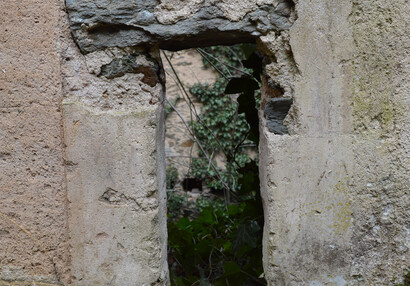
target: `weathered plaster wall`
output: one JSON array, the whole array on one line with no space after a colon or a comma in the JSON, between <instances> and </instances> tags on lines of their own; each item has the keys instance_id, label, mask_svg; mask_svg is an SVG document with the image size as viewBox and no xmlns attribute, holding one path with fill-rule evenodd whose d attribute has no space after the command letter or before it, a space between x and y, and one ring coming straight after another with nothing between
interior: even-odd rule
<instances>
[{"instance_id":1,"label":"weathered plaster wall","mask_svg":"<svg viewBox=\"0 0 410 286\"><path fill-rule=\"evenodd\" d=\"M409 166L408 162L409 112L408 50L409 40L405 32L408 21L408 6L403 2L373 1L300 1L296 6L298 18L288 34L261 36L261 47L275 55L276 60L265 68L269 76L284 87L285 96L293 96L294 104L287 119L290 135L280 136L270 133L262 125L261 168L266 223L264 245L266 276L271 285L392 285L401 281L409 266ZM290 46L286 45L288 37Z\"/></svg>"},{"instance_id":2,"label":"weathered plaster wall","mask_svg":"<svg viewBox=\"0 0 410 286\"><path fill-rule=\"evenodd\" d=\"M166 259L166 215L164 129L163 96L163 83L164 75L159 63L159 53L129 48L125 49L111 48L91 53L85 56L81 55L72 41L66 41L62 45L64 83L63 84L64 98L62 102L63 112L64 137L66 148L67 193L69 210L68 225L70 237L71 272L71 285L166 285L168 274Z\"/></svg>"},{"instance_id":3,"label":"weathered plaster wall","mask_svg":"<svg viewBox=\"0 0 410 286\"><path fill-rule=\"evenodd\" d=\"M66 285L163 285L167 283L163 107L163 73L157 47L180 49L199 45L258 40L261 49L269 58L265 71L269 83L280 86L280 96L294 100L286 121L290 135L276 135L268 131L262 110L260 157L261 181L265 215L264 258L265 275L270 285L390 285L400 281L409 260L409 110L409 36L406 32L410 11L406 0L390 1L341 1L298 0L294 12L290 1L183 1L123 1L115 7L105 1L69 0L67 6L77 47L70 35L68 19L63 4L55 1L31 1L22 3L13 0L0 3L0 115L0 157L1 211L28 230L39 240L56 264L23 232L2 216L0 222L0 279L13 281L30 280L57 282L59 275Z\"/></svg>"},{"instance_id":4,"label":"weathered plaster wall","mask_svg":"<svg viewBox=\"0 0 410 286\"><path fill-rule=\"evenodd\" d=\"M60 56L56 48L56 43L59 33L59 5L57 1L11 1L0 1L0 213L0 280L57 282L59 277L64 278L69 270L67 249L66 206L66 195L63 154L63 141L61 129L61 106L62 92L59 60ZM27 234L6 218L4 214L28 231L44 247L45 251Z\"/></svg>"},{"instance_id":5,"label":"weathered plaster wall","mask_svg":"<svg viewBox=\"0 0 410 286\"><path fill-rule=\"evenodd\" d=\"M67 145L67 159L70 163L67 169L68 195L70 216L69 217L73 285L99 285L103 283L112 283L112 285L134 285L134 283L151 285L155 281L157 286L168 277L164 263L165 235L164 236L165 198L163 190L165 186L157 183L165 177L157 172L157 158L164 160L162 152L156 141L162 131L157 128L157 123L161 121L160 114L156 108L142 107L125 111L112 110L104 111L96 107L86 106L79 102L63 101L65 141Z\"/></svg>"},{"instance_id":6,"label":"weathered plaster wall","mask_svg":"<svg viewBox=\"0 0 410 286\"><path fill-rule=\"evenodd\" d=\"M328 283L332 285L344 285L351 280L349 274L351 254L352 218L352 205L349 187L352 171L351 129L349 61L352 57L353 43L348 17L351 11L351 1L299 1L296 7L298 18L289 33L285 32L279 35L272 34L261 38L262 46L277 60L266 67L267 73L286 90L284 96L293 96L293 107L286 121L291 134L281 136L270 133L262 125L262 140L259 153L266 155L261 158L262 181L266 223L265 227L264 248L266 277L271 285L320 285Z\"/></svg>"},{"instance_id":7,"label":"weathered plaster wall","mask_svg":"<svg viewBox=\"0 0 410 286\"><path fill-rule=\"evenodd\" d=\"M362 283L371 283L375 285L391 285L400 280L410 267L410 211L410 127L410 82L409 78L410 64L410 36L408 32L410 9L409 1L353 1L351 20L355 49L352 65L353 78L352 85L353 136L354 172L352 177L353 219L352 253L353 257L351 273Z\"/></svg>"}]
</instances>

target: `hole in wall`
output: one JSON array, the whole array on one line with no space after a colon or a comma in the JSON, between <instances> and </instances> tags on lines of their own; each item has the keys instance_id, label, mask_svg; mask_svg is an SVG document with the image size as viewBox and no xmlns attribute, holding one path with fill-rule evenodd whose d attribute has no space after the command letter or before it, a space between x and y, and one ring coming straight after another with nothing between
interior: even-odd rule
<instances>
[{"instance_id":1,"label":"hole in wall","mask_svg":"<svg viewBox=\"0 0 410 286\"><path fill-rule=\"evenodd\" d=\"M181 185L182 187L185 192L189 191L192 192L202 192L203 190L203 184L202 180L197 178L192 178L186 177L182 180Z\"/></svg>"},{"instance_id":2,"label":"hole in wall","mask_svg":"<svg viewBox=\"0 0 410 286\"><path fill-rule=\"evenodd\" d=\"M258 157L259 123L258 119L261 97L262 58L254 45L243 44L234 46L220 46L171 52L163 51L162 56L167 78L166 123L166 136L168 215L168 262L170 271L171 285L267 285L263 275L262 256L263 211L259 188Z\"/></svg>"},{"instance_id":3,"label":"hole in wall","mask_svg":"<svg viewBox=\"0 0 410 286\"><path fill-rule=\"evenodd\" d=\"M280 135L289 134L289 131L287 127L284 123L284 121L288 113L293 102L293 98L287 98L280 97L276 98L271 98L265 103L264 110L264 114L267 121L267 127L270 132Z\"/></svg>"},{"instance_id":4,"label":"hole in wall","mask_svg":"<svg viewBox=\"0 0 410 286\"><path fill-rule=\"evenodd\" d=\"M285 123L285 118L286 118L293 103L293 98L288 97L284 97L285 93L285 89L278 83L273 80L267 73L265 70L262 73L262 90L261 109L266 120L266 126L269 132L273 133L277 135L282 135L289 134L289 130ZM274 55L269 58L265 56L263 61L265 66L271 63L278 63L276 58Z\"/></svg>"}]
</instances>

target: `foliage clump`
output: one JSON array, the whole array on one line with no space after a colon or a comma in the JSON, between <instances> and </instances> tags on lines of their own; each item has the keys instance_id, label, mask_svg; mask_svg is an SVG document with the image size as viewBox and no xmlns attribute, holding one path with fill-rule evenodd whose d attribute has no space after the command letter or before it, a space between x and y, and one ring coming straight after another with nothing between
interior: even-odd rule
<instances>
[{"instance_id":1,"label":"foliage clump","mask_svg":"<svg viewBox=\"0 0 410 286\"><path fill-rule=\"evenodd\" d=\"M169 194L168 207L168 227L169 245L168 256L171 280L171 284L180 286L203 285L266 285L263 275L262 258L262 246L263 210L259 187L259 179L257 161L251 158L246 151L249 146L257 147L259 136L257 106L260 83L261 61L255 52L255 48L246 45L233 47L213 47L200 51L208 65L223 75L214 85L195 85L189 90L203 105L199 121L190 123L192 131L203 147L197 159L192 160L191 175L201 180L215 191L224 192L224 199L214 199L203 198L197 200L195 214L182 214L181 209L186 200L183 196ZM222 154L225 159L224 167L216 167L215 157Z\"/></svg>"},{"instance_id":2,"label":"foliage clump","mask_svg":"<svg viewBox=\"0 0 410 286\"><path fill-rule=\"evenodd\" d=\"M192 169L192 176L200 179L209 187L218 190L222 190L223 186L222 181L229 182L231 186L237 186L237 168L241 167L246 163L250 161L249 155L245 152L246 148L240 146L243 142L249 130L249 126L247 122L244 114L237 114L237 108L236 104L232 102L231 98L223 94L227 84L226 80L220 80L211 86L206 84L193 86L190 91L204 106L201 112L201 121L196 121L191 123L193 131L205 150L213 159L218 155L224 154L226 158L225 169L217 168L222 180L218 177L215 170L209 167L209 163L201 150L198 157L192 160L191 171Z\"/></svg>"},{"instance_id":3,"label":"foliage clump","mask_svg":"<svg viewBox=\"0 0 410 286\"><path fill-rule=\"evenodd\" d=\"M238 193L241 197L239 201L227 206L223 201L206 199L199 200L197 204L199 215L193 219L187 216L179 216L179 220L173 218L177 217L169 210L168 222L169 248L169 263L172 285L267 285L263 278L262 257L262 247L261 242L262 238L263 216L261 201L259 193L255 188L259 183L256 163L252 161L239 170L241 187ZM183 203L182 195L179 202Z\"/></svg>"},{"instance_id":4,"label":"foliage clump","mask_svg":"<svg viewBox=\"0 0 410 286\"><path fill-rule=\"evenodd\" d=\"M178 180L179 175L178 170L175 166L171 165L169 165L166 170L166 188L169 189L173 189L176 184Z\"/></svg>"}]
</instances>

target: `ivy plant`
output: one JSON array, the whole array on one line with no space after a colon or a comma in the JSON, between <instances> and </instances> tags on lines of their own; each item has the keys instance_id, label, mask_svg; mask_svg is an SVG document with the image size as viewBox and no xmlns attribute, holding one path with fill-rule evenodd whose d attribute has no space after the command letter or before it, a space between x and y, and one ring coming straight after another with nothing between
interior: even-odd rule
<instances>
[{"instance_id":1,"label":"ivy plant","mask_svg":"<svg viewBox=\"0 0 410 286\"><path fill-rule=\"evenodd\" d=\"M244 114L236 114L237 107L230 97L224 95L224 91L228 82L224 80L220 80L212 85L195 85L189 90L204 106L201 112L201 121L196 121L191 123L192 129L196 136L203 146L206 152L214 158L218 155L225 154L226 161L224 169L219 169L222 178L226 183L231 176L230 185L233 186L237 185L237 168L242 166L250 160L245 148L239 147L249 130L249 126L247 122ZM193 176L200 179L211 188L221 190L223 187L221 180L216 174L214 169L209 167L209 163L200 151L199 158L192 160L191 170Z\"/></svg>"},{"instance_id":2,"label":"ivy plant","mask_svg":"<svg viewBox=\"0 0 410 286\"><path fill-rule=\"evenodd\" d=\"M168 223L169 247L168 254L171 284L176 286L201 285L266 285L263 275L262 258L262 246L263 210L259 188L258 166L256 159L252 160L245 151L244 144L258 144L258 117L256 106L260 82L261 62L259 57L247 46L226 48L210 48L206 50L204 60L219 58L216 62L210 64L213 68L220 69L227 66L223 62L229 62L229 78L223 77L213 85L197 85L192 87L190 91L203 105L200 121L190 122L193 132L213 161L217 154L224 154L226 159L225 167L217 170L221 176L216 176L215 170L210 168L208 160L198 159L192 161L192 175L202 180L215 190L221 190L227 183L234 196L230 202L203 198L197 201L198 214L194 216L182 216L173 214L171 209L168 215ZM174 197L171 201L174 207L183 203L183 199ZM236 95L238 100L233 100L228 94ZM236 72L240 67L244 72Z\"/></svg>"}]
</instances>

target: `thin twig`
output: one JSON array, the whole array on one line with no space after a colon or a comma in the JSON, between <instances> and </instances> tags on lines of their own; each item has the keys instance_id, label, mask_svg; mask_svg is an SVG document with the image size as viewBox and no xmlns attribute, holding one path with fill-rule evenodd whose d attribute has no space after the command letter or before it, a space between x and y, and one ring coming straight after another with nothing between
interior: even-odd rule
<instances>
[{"instance_id":1,"label":"thin twig","mask_svg":"<svg viewBox=\"0 0 410 286\"><path fill-rule=\"evenodd\" d=\"M173 65L167 55L162 51L163 54L171 68L175 76L175 78L171 77L178 82L177 86L184 95L184 99L188 105L190 109L191 113L192 111L191 107L192 107L196 118L200 124L208 130L210 134L219 146L224 154L227 155L225 150L223 146L218 139L214 133L203 121L199 115L194 104L193 103L180 78ZM228 155L233 156L233 153ZM213 151L215 150L212 147ZM192 117L191 119L192 122ZM192 116L192 112L191 115Z\"/></svg>"},{"instance_id":2,"label":"thin twig","mask_svg":"<svg viewBox=\"0 0 410 286\"><path fill-rule=\"evenodd\" d=\"M175 78L167 72L166 72L175 82L180 91L183 95L182 97L187 104L190 110L191 122L192 120L192 111L194 111L196 119L209 131L216 141L221 148L223 153L223 147L211 130L207 127L205 123L203 123L197 111L195 106L191 100L189 96L189 95L184 87L182 82L179 77L170 60L168 60L168 62L174 72ZM190 154L192 154L193 146L191 146ZM167 60L167 55L163 52L164 56ZM189 175L190 171L190 167L188 171L188 177ZM214 148L212 148L212 151L215 152ZM192 162L192 160L189 161Z\"/></svg>"},{"instance_id":3,"label":"thin twig","mask_svg":"<svg viewBox=\"0 0 410 286\"><path fill-rule=\"evenodd\" d=\"M228 50L237 58L239 63L240 63L242 71L244 68L245 68L241 60L240 59L239 55L234 51L231 47L227 46Z\"/></svg>"},{"instance_id":4,"label":"thin twig","mask_svg":"<svg viewBox=\"0 0 410 286\"><path fill-rule=\"evenodd\" d=\"M239 68L233 66L229 64L225 63L221 61L217 58L203 50L204 49L197 48L197 50L201 53L203 53L208 56L215 60L221 64L234 69L253 78L255 77L251 74Z\"/></svg>"},{"instance_id":5,"label":"thin twig","mask_svg":"<svg viewBox=\"0 0 410 286\"><path fill-rule=\"evenodd\" d=\"M190 114L191 120L192 121L192 111L191 105L192 105L196 115L197 113L195 106L192 102L188 96L184 96L184 95L186 91L184 89L183 91L183 86L181 80L180 80L178 75L173 67L173 66L169 60L169 63L176 77L174 77L167 71L166 70L166 74L173 79L182 95L182 97L188 106L190 110Z\"/></svg>"},{"instance_id":6,"label":"thin twig","mask_svg":"<svg viewBox=\"0 0 410 286\"><path fill-rule=\"evenodd\" d=\"M246 272L241 269L240 268L240 272L244 273L246 275L252 279L253 280L257 282L259 282L259 279Z\"/></svg>"},{"instance_id":7,"label":"thin twig","mask_svg":"<svg viewBox=\"0 0 410 286\"><path fill-rule=\"evenodd\" d=\"M215 248L216 247L212 247L209 257L209 271L210 271L208 276L207 278L209 281L210 276L211 278L212 272L212 255Z\"/></svg>"},{"instance_id":8,"label":"thin twig","mask_svg":"<svg viewBox=\"0 0 410 286\"><path fill-rule=\"evenodd\" d=\"M188 171L188 178L190 175L192 165L192 161L193 157L192 155L194 146L193 143L190 148L189 162Z\"/></svg>"},{"instance_id":9,"label":"thin twig","mask_svg":"<svg viewBox=\"0 0 410 286\"><path fill-rule=\"evenodd\" d=\"M234 123L233 128L231 133L232 141L230 145L230 149L231 151L234 147L234 138L238 116L238 104L233 102L233 99L231 98L230 97L232 105L233 104L235 104L235 112ZM232 169L232 161L236 162L236 152L233 152L233 157L230 157L230 160L228 160L228 183L230 186L231 182L231 177L232 179L232 186L233 184L232 190L234 190L234 187L235 183L231 173ZM231 204L230 193L227 194L228 204Z\"/></svg>"},{"instance_id":10,"label":"thin twig","mask_svg":"<svg viewBox=\"0 0 410 286\"><path fill-rule=\"evenodd\" d=\"M175 69L169 58L163 50L162 52L163 54L171 68L176 77L177 80L181 87L191 106L193 107L196 114L197 115L198 115L197 110L196 112L195 106L188 95L188 93L185 88L185 87L179 77L178 74Z\"/></svg>"},{"instance_id":11,"label":"thin twig","mask_svg":"<svg viewBox=\"0 0 410 286\"><path fill-rule=\"evenodd\" d=\"M255 144L245 144L238 146L241 148L253 147L257 147L257 145Z\"/></svg>"},{"instance_id":12,"label":"thin twig","mask_svg":"<svg viewBox=\"0 0 410 286\"><path fill-rule=\"evenodd\" d=\"M166 100L170 106L171 106L181 119L186 127L189 133L190 133L194 140L198 145L201 150L204 154L206 158L207 159L217 175L224 187L228 190L229 190L229 186L227 186L223 180L223 179L218 170L210 158L205 150L202 146L202 145L196 137L192 130L191 130L189 126L177 109L167 100Z\"/></svg>"},{"instance_id":13,"label":"thin twig","mask_svg":"<svg viewBox=\"0 0 410 286\"><path fill-rule=\"evenodd\" d=\"M191 157L195 159L207 159L204 157L194 157L186 155L167 155L167 158L191 158Z\"/></svg>"},{"instance_id":14,"label":"thin twig","mask_svg":"<svg viewBox=\"0 0 410 286\"><path fill-rule=\"evenodd\" d=\"M0 215L4 217L7 220L11 222L19 228L29 236L40 248L42 252L47 253L46 249L43 246L31 233L17 223L9 217L1 212L0 211ZM51 257L50 258L51 260Z\"/></svg>"},{"instance_id":15,"label":"thin twig","mask_svg":"<svg viewBox=\"0 0 410 286\"><path fill-rule=\"evenodd\" d=\"M231 77L230 71L227 68L228 74L229 72L229 77L227 76L215 66L215 64L210 61L210 60L206 58L206 55L207 53L201 49L197 48L197 50L201 55L204 59L205 58L214 69L227 80L228 80L230 76ZM219 60L216 61L220 62Z\"/></svg>"}]
</instances>

